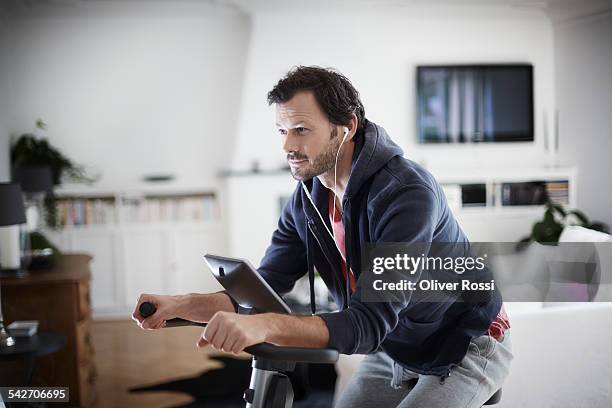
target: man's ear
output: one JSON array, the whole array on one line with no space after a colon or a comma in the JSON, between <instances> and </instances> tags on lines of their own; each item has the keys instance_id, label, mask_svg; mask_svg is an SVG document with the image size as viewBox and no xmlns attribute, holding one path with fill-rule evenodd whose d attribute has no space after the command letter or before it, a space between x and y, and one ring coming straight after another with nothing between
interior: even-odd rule
<instances>
[{"instance_id":1,"label":"man's ear","mask_svg":"<svg viewBox=\"0 0 612 408\"><path fill-rule=\"evenodd\" d=\"M351 140L354 136L356 132L358 124L358 120L356 115L352 112L351 117L349 123L347 123L344 127L343 131L344 133L344 129L348 129L348 134L346 137L346 141Z\"/></svg>"}]
</instances>

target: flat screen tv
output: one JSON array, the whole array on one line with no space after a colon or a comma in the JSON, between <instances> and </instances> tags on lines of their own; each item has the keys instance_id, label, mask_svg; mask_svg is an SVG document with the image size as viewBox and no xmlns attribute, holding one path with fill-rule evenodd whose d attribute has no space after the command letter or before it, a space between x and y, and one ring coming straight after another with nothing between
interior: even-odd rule
<instances>
[{"instance_id":1,"label":"flat screen tv","mask_svg":"<svg viewBox=\"0 0 612 408\"><path fill-rule=\"evenodd\" d=\"M471 143L494 142L530 142L534 140L533 105L533 67L529 64L513 64L509 65L463 65L421 66L417 67L417 124L418 142L423 143Z\"/></svg>"}]
</instances>

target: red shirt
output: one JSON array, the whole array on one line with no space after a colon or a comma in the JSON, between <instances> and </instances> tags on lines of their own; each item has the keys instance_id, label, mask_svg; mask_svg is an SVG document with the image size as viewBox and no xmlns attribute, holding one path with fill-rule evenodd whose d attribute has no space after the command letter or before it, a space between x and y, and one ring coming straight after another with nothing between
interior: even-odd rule
<instances>
[{"instance_id":1,"label":"red shirt","mask_svg":"<svg viewBox=\"0 0 612 408\"><path fill-rule=\"evenodd\" d=\"M338 248L341 254L341 269L343 282L346 282L346 263L345 238L345 234L342 220L342 216L340 212L334 204L334 194L330 190L329 195L328 208L330 221L334 237ZM351 294L356 289L356 278L351 270L350 277L350 286Z\"/></svg>"},{"instance_id":2,"label":"red shirt","mask_svg":"<svg viewBox=\"0 0 612 408\"><path fill-rule=\"evenodd\" d=\"M332 229L337 246L341 254L341 270L343 282L346 282L346 255L344 237L345 237L344 228L342 221L342 215L335 205L334 200L334 195L332 191L329 192L328 207L329 217L332 225ZM491 324L486 334L500 341L505 331L510 328L509 318L506 313L503 303L496 318ZM352 270L350 273L350 287L351 293L354 292L356 285L356 280Z\"/></svg>"},{"instance_id":3,"label":"red shirt","mask_svg":"<svg viewBox=\"0 0 612 408\"><path fill-rule=\"evenodd\" d=\"M503 302L500 310L496 318L492 323L487 332L487 335L493 337L497 340L500 341L505 331L510 328L510 323L504 307Z\"/></svg>"}]
</instances>

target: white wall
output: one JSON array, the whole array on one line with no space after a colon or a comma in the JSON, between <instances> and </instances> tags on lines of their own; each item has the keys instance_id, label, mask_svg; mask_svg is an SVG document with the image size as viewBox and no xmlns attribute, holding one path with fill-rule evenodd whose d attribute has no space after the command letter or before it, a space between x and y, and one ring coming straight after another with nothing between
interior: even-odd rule
<instances>
[{"instance_id":1,"label":"white wall","mask_svg":"<svg viewBox=\"0 0 612 408\"><path fill-rule=\"evenodd\" d=\"M272 233L277 228L280 214L280 196L290 196L298 183L292 179L288 172L279 174L261 175L245 177L231 177L227 179L228 211L227 229L230 233L228 237L228 255L245 258L251 261L254 265L258 266L270 242Z\"/></svg>"},{"instance_id":2,"label":"white wall","mask_svg":"<svg viewBox=\"0 0 612 408\"><path fill-rule=\"evenodd\" d=\"M570 20L556 24L555 31L556 94L559 117L560 159L574 162L578 168L578 207L593 219L606 222L612 227L612 184L609 179L612 169L612 117L611 113L612 99L612 11L594 17Z\"/></svg>"},{"instance_id":3,"label":"white wall","mask_svg":"<svg viewBox=\"0 0 612 408\"><path fill-rule=\"evenodd\" d=\"M541 165L546 158L543 146L543 114L552 115L554 108L553 36L551 22L541 10L463 5L396 7L389 5L351 11L349 7L310 12L286 8L276 3L279 10L255 11L237 146L234 158L234 168L246 168L256 159L264 167L277 167L285 162L274 125L273 111L266 105L266 93L291 66L298 64L332 66L337 68L350 78L362 95L367 117L381 124L405 150L407 156L431 167L443 166L449 167ZM424 146L416 144L415 123L415 65L434 63L467 63L472 62L528 62L534 64L536 143L489 146Z\"/></svg>"},{"instance_id":4,"label":"white wall","mask_svg":"<svg viewBox=\"0 0 612 408\"><path fill-rule=\"evenodd\" d=\"M72 7L68 4L36 5L9 19L6 35L0 40L2 56L1 68L5 82L1 98L6 102L3 112L8 130L14 132L30 131L37 117L48 123L47 137L73 160L104 172L100 187L116 188L136 186L144 173L172 173L178 175L178 185L211 187L219 183L215 175L220 168L227 167L227 159L234 146L236 125L249 33L249 19L245 14L227 6L217 6L202 2L82 2Z\"/></svg>"}]
</instances>

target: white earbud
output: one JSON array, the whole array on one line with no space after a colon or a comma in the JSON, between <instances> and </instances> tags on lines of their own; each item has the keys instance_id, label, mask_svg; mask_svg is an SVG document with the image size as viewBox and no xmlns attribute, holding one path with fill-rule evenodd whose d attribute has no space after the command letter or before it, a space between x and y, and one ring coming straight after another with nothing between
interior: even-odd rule
<instances>
[{"instance_id":1,"label":"white earbud","mask_svg":"<svg viewBox=\"0 0 612 408\"><path fill-rule=\"evenodd\" d=\"M344 129L344 136L342 142L344 142L348 135L349 131L350 130L346 127L342 128Z\"/></svg>"}]
</instances>

